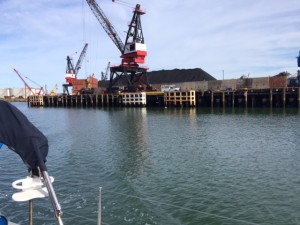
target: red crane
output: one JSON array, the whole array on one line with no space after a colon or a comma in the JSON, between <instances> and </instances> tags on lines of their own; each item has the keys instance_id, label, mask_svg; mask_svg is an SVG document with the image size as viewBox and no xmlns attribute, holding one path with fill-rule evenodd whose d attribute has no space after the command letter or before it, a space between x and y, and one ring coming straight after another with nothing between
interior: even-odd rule
<instances>
[{"instance_id":1,"label":"red crane","mask_svg":"<svg viewBox=\"0 0 300 225\"><path fill-rule=\"evenodd\" d=\"M25 85L33 95L40 95L43 89L43 87L41 87L39 91L37 92L39 93L35 93L35 91L33 91L33 90L27 83L16 69L13 68L14 71L19 77L23 82Z\"/></svg>"},{"instance_id":2,"label":"red crane","mask_svg":"<svg viewBox=\"0 0 300 225\"><path fill-rule=\"evenodd\" d=\"M40 88L37 94L39 95L42 94L43 88L43 86L37 83L28 77L24 77L29 80L33 83L40 87Z\"/></svg>"},{"instance_id":3,"label":"red crane","mask_svg":"<svg viewBox=\"0 0 300 225\"><path fill-rule=\"evenodd\" d=\"M145 46L141 23L140 16L146 13L141 10L139 3L137 4L133 12L133 16L128 30L126 39L124 44L120 38L112 25L104 13L95 0L86 0L89 6L103 28L110 38L114 43L117 47L121 53L122 62L119 66L115 66L110 68L110 76L109 89L111 89L116 82L121 78L125 77L128 87L143 86L149 86L148 81L146 76L146 72L148 68L140 66L139 64L143 64L147 55L146 44Z\"/></svg>"}]
</instances>

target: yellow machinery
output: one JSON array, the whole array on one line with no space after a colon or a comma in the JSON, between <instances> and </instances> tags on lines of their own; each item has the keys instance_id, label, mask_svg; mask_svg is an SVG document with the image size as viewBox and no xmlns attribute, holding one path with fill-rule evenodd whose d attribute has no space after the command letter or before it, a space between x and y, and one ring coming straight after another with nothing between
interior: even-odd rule
<instances>
[{"instance_id":1,"label":"yellow machinery","mask_svg":"<svg viewBox=\"0 0 300 225\"><path fill-rule=\"evenodd\" d=\"M58 85L56 84L54 88L51 90L50 95L51 96L56 96L57 95L56 90L58 89Z\"/></svg>"}]
</instances>

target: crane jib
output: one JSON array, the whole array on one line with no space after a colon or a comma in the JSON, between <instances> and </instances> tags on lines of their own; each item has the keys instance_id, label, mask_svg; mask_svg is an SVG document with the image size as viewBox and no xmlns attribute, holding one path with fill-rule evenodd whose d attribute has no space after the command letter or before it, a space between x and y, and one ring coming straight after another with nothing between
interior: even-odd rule
<instances>
[{"instance_id":1,"label":"crane jib","mask_svg":"<svg viewBox=\"0 0 300 225\"><path fill-rule=\"evenodd\" d=\"M123 55L124 48L124 44L118 35L116 31L109 21L107 17L105 15L103 11L96 2L95 0L86 0L89 6L99 22L105 31L117 47Z\"/></svg>"},{"instance_id":2,"label":"crane jib","mask_svg":"<svg viewBox=\"0 0 300 225\"><path fill-rule=\"evenodd\" d=\"M77 62L75 68L75 76L77 76L79 70L80 70L83 59L85 56L87 50L88 44L86 43L83 49Z\"/></svg>"}]
</instances>

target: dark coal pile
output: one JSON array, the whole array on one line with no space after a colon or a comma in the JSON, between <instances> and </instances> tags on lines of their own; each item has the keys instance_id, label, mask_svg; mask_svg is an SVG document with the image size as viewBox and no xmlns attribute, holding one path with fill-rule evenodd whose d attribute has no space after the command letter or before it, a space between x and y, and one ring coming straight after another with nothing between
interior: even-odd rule
<instances>
[{"instance_id":1,"label":"dark coal pile","mask_svg":"<svg viewBox=\"0 0 300 225\"><path fill-rule=\"evenodd\" d=\"M199 81L205 81L216 80L215 78L206 72L199 68L195 68L197 69L180 69L166 70L152 71L147 73L148 82L152 84L169 83L192 82Z\"/></svg>"},{"instance_id":2,"label":"dark coal pile","mask_svg":"<svg viewBox=\"0 0 300 225\"><path fill-rule=\"evenodd\" d=\"M194 68L196 69L183 69L163 70L147 72L146 77L147 75L148 83L151 84L174 83L188 82L205 81L217 80L215 78L203 70L199 68ZM109 85L109 81L107 80L101 80L103 81L99 81L99 87L108 87ZM125 78L121 78L115 86L123 86L127 85L126 80Z\"/></svg>"}]
</instances>

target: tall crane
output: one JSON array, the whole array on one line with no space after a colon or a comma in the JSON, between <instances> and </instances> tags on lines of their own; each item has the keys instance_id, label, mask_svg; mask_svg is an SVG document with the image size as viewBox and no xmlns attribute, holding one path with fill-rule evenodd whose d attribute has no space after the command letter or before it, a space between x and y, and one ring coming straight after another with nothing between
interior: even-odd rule
<instances>
[{"instance_id":1,"label":"tall crane","mask_svg":"<svg viewBox=\"0 0 300 225\"><path fill-rule=\"evenodd\" d=\"M110 68L110 62L108 62L108 65L107 65L105 73L103 71L102 74L101 80L107 80L107 78L108 72Z\"/></svg>"},{"instance_id":2,"label":"tall crane","mask_svg":"<svg viewBox=\"0 0 300 225\"><path fill-rule=\"evenodd\" d=\"M57 83L52 90L50 92L50 96L55 96L58 94L56 92L58 88L58 87Z\"/></svg>"},{"instance_id":3,"label":"tall crane","mask_svg":"<svg viewBox=\"0 0 300 225\"><path fill-rule=\"evenodd\" d=\"M16 69L12 68L14 71L23 82L28 89L32 94L32 95L36 95L36 94L38 95L42 94L41 93L42 88L40 89L38 93L35 93L35 92L27 83L21 75Z\"/></svg>"},{"instance_id":4,"label":"tall crane","mask_svg":"<svg viewBox=\"0 0 300 225\"><path fill-rule=\"evenodd\" d=\"M139 3L137 4L133 12L133 16L128 30L126 39L124 44L120 38L112 25L104 13L95 0L86 0L89 6L103 28L110 38L114 43L117 47L121 53L122 62L119 66L115 66L110 68L110 76L109 89L121 78L125 77L125 79L129 87L139 85L148 86L148 81L146 76L146 72L148 68L140 66L139 64L143 64L147 55L146 44L145 46L141 23L140 16L146 13L141 10Z\"/></svg>"},{"instance_id":5,"label":"tall crane","mask_svg":"<svg viewBox=\"0 0 300 225\"><path fill-rule=\"evenodd\" d=\"M76 78L79 71L81 68L82 62L86 54L87 49L88 45L87 43L86 43L77 61L75 68L75 72Z\"/></svg>"},{"instance_id":6,"label":"tall crane","mask_svg":"<svg viewBox=\"0 0 300 225\"><path fill-rule=\"evenodd\" d=\"M300 70L298 70L297 72L297 76L299 87L300 85ZM300 50L299 52L299 56L295 58L297 58L297 66L300 67Z\"/></svg>"},{"instance_id":7,"label":"tall crane","mask_svg":"<svg viewBox=\"0 0 300 225\"><path fill-rule=\"evenodd\" d=\"M67 83L72 84L73 80L77 78L77 75L80 69L81 69L81 65L84 58L85 57L88 45L87 43L86 43L79 57L75 67L74 66L72 60L73 59L69 56L67 56L67 62L66 73L65 78Z\"/></svg>"},{"instance_id":8,"label":"tall crane","mask_svg":"<svg viewBox=\"0 0 300 225\"><path fill-rule=\"evenodd\" d=\"M34 81L28 77L26 76L25 78L29 80L33 83L40 87L40 88L37 94L39 95L42 94L43 90L43 86Z\"/></svg>"},{"instance_id":9,"label":"tall crane","mask_svg":"<svg viewBox=\"0 0 300 225\"><path fill-rule=\"evenodd\" d=\"M69 56L67 56L67 63L65 79L66 80L66 84L63 84L63 90L64 94L66 91L69 95L68 87L70 86L73 86L74 81L77 79L77 75L80 69L81 69L81 65L84 58L85 57L88 45L88 43L86 43L79 57L75 67L74 66L72 60L73 59Z\"/></svg>"}]
</instances>

